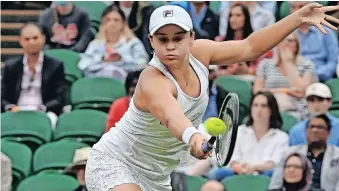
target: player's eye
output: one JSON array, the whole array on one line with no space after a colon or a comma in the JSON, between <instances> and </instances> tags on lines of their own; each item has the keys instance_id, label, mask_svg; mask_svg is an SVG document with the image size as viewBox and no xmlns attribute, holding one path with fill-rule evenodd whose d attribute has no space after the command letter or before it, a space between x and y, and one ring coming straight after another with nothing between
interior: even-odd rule
<instances>
[{"instance_id":1,"label":"player's eye","mask_svg":"<svg viewBox=\"0 0 339 191\"><path fill-rule=\"evenodd\" d=\"M165 37L161 37L160 36L159 41L163 43L167 43L169 40L169 39Z\"/></svg>"},{"instance_id":2,"label":"player's eye","mask_svg":"<svg viewBox=\"0 0 339 191\"><path fill-rule=\"evenodd\" d=\"M173 40L176 42L179 42L183 40L183 37L181 36L177 37L176 36Z\"/></svg>"}]
</instances>

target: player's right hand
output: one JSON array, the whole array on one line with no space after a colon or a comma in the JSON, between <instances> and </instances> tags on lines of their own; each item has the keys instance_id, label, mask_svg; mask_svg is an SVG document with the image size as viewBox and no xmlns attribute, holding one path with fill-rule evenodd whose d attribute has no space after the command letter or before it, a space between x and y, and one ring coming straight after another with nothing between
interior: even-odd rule
<instances>
[{"instance_id":1,"label":"player's right hand","mask_svg":"<svg viewBox=\"0 0 339 191\"><path fill-rule=\"evenodd\" d=\"M190 139L189 143L189 147L191 155L197 158L198 159L207 159L207 158L212 156L212 151L208 152L209 153L204 153L202 149L202 147L203 143L207 142L206 138L201 134L199 133L195 133Z\"/></svg>"}]
</instances>

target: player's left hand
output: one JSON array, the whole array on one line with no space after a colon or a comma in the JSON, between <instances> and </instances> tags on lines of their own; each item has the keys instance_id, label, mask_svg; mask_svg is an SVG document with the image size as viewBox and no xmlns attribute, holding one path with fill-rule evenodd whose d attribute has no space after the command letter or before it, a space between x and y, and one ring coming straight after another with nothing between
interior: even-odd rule
<instances>
[{"instance_id":1,"label":"player's left hand","mask_svg":"<svg viewBox=\"0 0 339 191\"><path fill-rule=\"evenodd\" d=\"M327 34L326 30L322 27L322 25L326 26L331 29L336 31L338 28L330 24L328 21L333 22L339 24L339 19L329 15L324 14L326 13L326 12L339 10L339 5L333 6L324 6L318 3L311 3L303 7L296 12L298 14L298 18L300 19L301 24L305 24L312 25L316 26L323 34Z\"/></svg>"}]
</instances>

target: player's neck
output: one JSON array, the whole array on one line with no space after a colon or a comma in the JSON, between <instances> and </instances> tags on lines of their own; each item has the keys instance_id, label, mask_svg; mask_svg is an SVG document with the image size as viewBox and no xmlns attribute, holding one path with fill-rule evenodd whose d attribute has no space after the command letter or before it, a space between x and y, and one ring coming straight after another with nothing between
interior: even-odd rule
<instances>
[{"instance_id":1,"label":"player's neck","mask_svg":"<svg viewBox=\"0 0 339 191\"><path fill-rule=\"evenodd\" d=\"M190 69L189 59L188 56L184 60L177 64L178 65L168 66L167 68L172 75L175 79L176 81L180 83L181 82L187 82L189 77Z\"/></svg>"}]
</instances>

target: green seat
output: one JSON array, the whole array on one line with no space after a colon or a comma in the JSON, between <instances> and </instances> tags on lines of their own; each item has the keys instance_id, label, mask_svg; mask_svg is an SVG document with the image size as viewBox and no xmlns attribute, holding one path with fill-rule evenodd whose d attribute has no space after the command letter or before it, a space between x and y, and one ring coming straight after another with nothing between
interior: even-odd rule
<instances>
[{"instance_id":1,"label":"green seat","mask_svg":"<svg viewBox=\"0 0 339 191\"><path fill-rule=\"evenodd\" d=\"M338 118L339 118L339 110L330 110L329 113L334 116Z\"/></svg>"},{"instance_id":2,"label":"green seat","mask_svg":"<svg viewBox=\"0 0 339 191\"><path fill-rule=\"evenodd\" d=\"M59 174L40 174L42 175L38 175L32 176L22 181L18 187L17 191L68 191L75 190L79 185L78 181L74 178L70 176Z\"/></svg>"},{"instance_id":3,"label":"green seat","mask_svg":"<svg viewBox=\"0 0 339 191\"><path fill-rule=\"evenodd\" d=\"M36 111L21 111L17 112L8 112L1 114L2 127L1 130L1 136L3 139L21 142L29 146L33 150L39 146L45 143L50 142L52 134L51 124L50 120L45 113Z\"/></svg>"},{"instance_id":4,"label":"green seat","mask_svg":"<svg viewBox=\"0 0 339 191\"><path fill-rule=\"evenodd\" d=\"M298 121L295 117L286 113L281 113L281 115L283 122L282 129L280 130L286 131L284 132L289 133L290 128L292 128Z\"/></svg>"},{"instance_id":5,"label":"green seat","mask_svg":"<svg viewBox=\"0 0 339 191\"><path fill-rule=\"evenodd\" d=\"M242 175L241 175L236 175L238 176L234 176L227 178L225 178L222 182L222 183L227 191L264 191L268 189L270 178L265 176Z\"/></svg>"},{"instance_id":6,"label":"green seat","mask_svg":"<svg viewBox=\"0 0 339 191\"><path fill-rule=\"evenodd\" d=\"M92 144L98 141L103 134L105 130L106 122L107 118L107 114L103 112L94 110L88 110L84 109L82 110L75 110L69 113L65 113L60 116L57 122L55 131L54 132L54 139L57 140L68 138L70 139L77 140L88 143L88 144Z\"/></svg>"},{"instance_id":7,"label":"green seat","mask_svg":"<svg viewBox=\"0 0 339 191\"><path fill-rule=\"evenodd\" d=\"M73 5L74 5L79 8L86 12L89 16L89 17L92 22L101 23L101 16L104 11L108 6L102 1L72 1Z\"/></svg>"},{"instance_id":8,"label":"green seat","mask_svg":"<svg viewBox=\"0 0 339 191\"><path fill-rule=\"evenodd\" d=\"M78 67L78 62L80 61L80 57L79 53L70 50L62 49L49 49L51 50L46 50L44 53L49 56L53 57L62 61L63 61L65 70L66 80L72 83L78 79L82 78L83 76L82 72L81 71Z\"/></svg>"},{"instance_id":9,"label":"green seat","mask_svg":"<svg viewBox=\"0 0 339 191\"><path fill-rule=\"evenodd\" d=\"M187 191L196 191L200 190L204 183L205 184L207 181L208 180L204 178L199 176L186 176L186 181Z\"/></svg>"},{"instance_id":10,"label":"green seat","mask_svg":"<svg viewBox=\"0 0 339 191\"><path fill-rule=\"evenodd\" d=\"M332 98L333 104L330 109L332 110L333 109L339 109L339 78L335 79L331 79L327 81L326 80L326 84L330 89L332 94Z\"/></svg>"},{"instance_id":11,"label":"green seat","mask_svg":"<svg viewBox=\"0 0 339 191\"><path fill-rule=\"evenodd\" d=\"M103 107L108 108L111 106L112 102L121 97L125 96L126 94L125 88L123 84L118 80L110 78L100 77L87 77L78 80L72 85L71 90L71 103L74 109L87 108L96 108Z\"/></svg>"},{"instance_id":12,"label":"green seat","mask_svg":"<svg viewBox=\"0 0 339 191\"><path fill-rule=\"evenodd\" d=\"M12 169L12 178L13 176L12 186L15 188L18 183L25 178L29 176L31 168L32 153L30 149L30 148L23 144L15 142L3 140L1 142L1 152L3 153L11 159Z\"/></svg>"},{"instance_id":13,"label":"green seat","mask_svg":"<svg viewBox=\"0 0 339 191\"><path fill-rule=\"evenodd\" d=\"M239 121L242 121L244 117L246 117L248 113L249 109L250 102L252 95L252 86L250 82L238 79L234 77L230 76L219 76L215 81L216 85L220 87L221 87L228 92L232 92L236 93L239 97Z\"/></svg>"},{"instance_id":14,"label":"green seat","mask_svg":"<svg viewBox=\"0 0 339 191\"><path fill-rule=\"evenodd\" d=\"M61 140L59 141L53 142L45 144L39 147L34 154L33 159L33 173L38 173L45 170L49 170L49 171L53 169L58 170L62 170L73 161L74 153L75 150L81 148L89 146L86 144L74 141L66 140Z\"/></svg>"}]
</instances>

